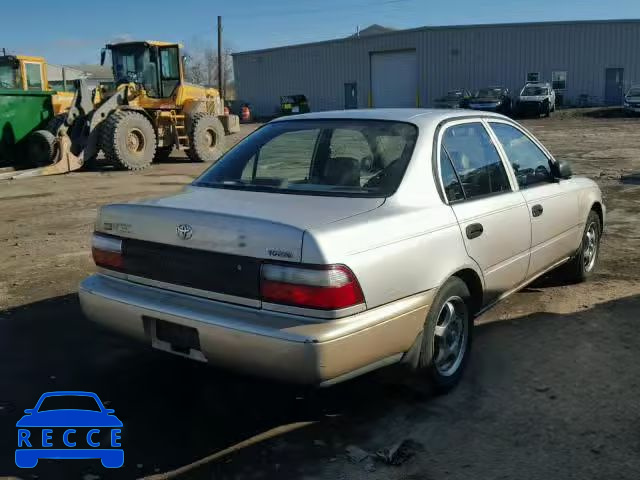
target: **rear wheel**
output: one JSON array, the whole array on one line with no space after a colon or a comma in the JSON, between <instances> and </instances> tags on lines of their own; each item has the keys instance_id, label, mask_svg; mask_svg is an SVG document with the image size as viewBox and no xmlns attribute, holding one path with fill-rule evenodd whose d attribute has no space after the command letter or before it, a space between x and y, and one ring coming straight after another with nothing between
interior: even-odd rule
<instances>
[{"instance_id":1,"label":"rear wheel","mask_svg":"<svg viewBox=\"0 0 640 480\"><path fill-rule=\"evenodd\" d=\"M561 272L568 283L579 283L585 281L592 274L596 267L600 248L601 228L600 219L597 213L592 210L589 214L583 234L580 246L573 259L561 267Z\"/></svg>"},{"instance_id":2,"label":"rear wheel","mask_svg":"<svg viewBox=\"0 0 640 480\"><path fill-rule=\"evenodd\" d=\"M224 150L224 142L225 134L224 129L220 121L216 116L206 113L197 113L192 117L189 132L190 147L187 151L189 158L194 161L201 162L211 162L215 161L220 157Z\"/></svg>"},{"instance_id":3,"label":"rear wheel","mask_svg":"<svg viewBox=\"0 0 640 480\"><path fill-rule=\"evenodd\" d=\"M444 283L435 297L425 322L419 361L419 370L437 393L443 393L451 389L459 382L469 357L471 346L473 323L471 307L471 296L467 286L459 277L452 277Z\"/></svg>"},{"instance_id":4,"label":"rear wheel","mask_svg":"<svg viewBox=\"0 0 640 480\"><path fill-rule=\"evenodd\" d=\"M100 130L100 144L105 154L106 160L113 165L130 170L140 170L150 166L153 161L156 150L156 136L153 127L148 119L140 113L133 111L121 110L113 113L105 120Z\"/></svg>"},{"instance_id":5,"label":"rear wheel","mask_svg":"<svg viewBox=\"0 0 640 480\"><path fill-rule=\"evenodd\" d=\"M27 145L27 156L28 160L38 166L45 166L53 163L54 158L56 151L56 140L54 135L48 130L38 130L31 133L28 138Z\"/></svg>"}]
</instances>

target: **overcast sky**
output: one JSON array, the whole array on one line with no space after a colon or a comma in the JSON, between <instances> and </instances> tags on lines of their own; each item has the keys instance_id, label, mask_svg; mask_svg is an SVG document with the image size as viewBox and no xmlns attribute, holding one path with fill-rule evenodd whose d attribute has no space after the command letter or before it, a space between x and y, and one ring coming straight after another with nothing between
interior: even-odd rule
<instances>
[{"instance_id":1,"label":"overcast sky","mask_svg":"<svg viewBox=\"0 0 640 480\"><path fill-rule=\"evenodd\" d=\"M181 42L193 50L215 45L216 15L223 15L225 44L236 51L249 50L342 37L374 23L396 28L444 25L565 20L594 20L618 18L640 18L640 0L451 0L447 1L415 0L330 0L316 1L294 0L243 0L224 2L217 0L181 0L174 5L168 0L111 0L107 2L80 0L50 1L32 0L28 2L2 2L1 12L0 45L12 53L45 56L50 63L70 64L99 63L99 50L106 43L116 40L145 39ZM32 14L25 15L27 7Z\"/></svg>"}]
</instances>

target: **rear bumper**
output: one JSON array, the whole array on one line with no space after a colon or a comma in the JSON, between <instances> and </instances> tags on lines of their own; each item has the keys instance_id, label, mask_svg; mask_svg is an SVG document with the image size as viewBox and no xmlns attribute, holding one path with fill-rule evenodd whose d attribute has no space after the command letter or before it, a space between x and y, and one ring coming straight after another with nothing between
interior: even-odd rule
<instances>
[{"instance_id":1,"label":"rear bumper","mask_svg":"<svg viewBox=\"0 0 640 480\"><path fill-rule=\"evenodd\" d=\"M80 284L79 295L82 308L88 318L120 333L167 351L231 369L290 382L308 384L331 384L401 360L403 356L411 347L422 330L426 314L435 292L431 290L376 308L335 320L320 321L306 317L234 305L141 285L97 273ZM197 329L200 349L184 353L176 352L155 337L154 318Z\"/></svg>"}]
</instances>

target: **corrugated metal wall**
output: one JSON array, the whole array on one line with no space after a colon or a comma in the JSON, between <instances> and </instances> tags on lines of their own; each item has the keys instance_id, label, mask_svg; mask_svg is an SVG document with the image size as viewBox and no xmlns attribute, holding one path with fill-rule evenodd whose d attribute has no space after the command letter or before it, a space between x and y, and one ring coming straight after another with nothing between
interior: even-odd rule
<instances>
[{"instance_id":1,"label":"corrugated metal wall","mask_svg":"<svg viewBox=\"0 0 640 480\"><path fill-rule=\"evenodd\" d=\"M434 99L444 94L448 89L465 87L471 89L492 85L504 85L516 93L522 87L529 72L540 72L544 81L551 81L552 71L567 71L567 87L564 97L575 103L580 95L588 95L593 103L604 102L606 68L624 68L625 87L640 81L640 21L610 21L606 22L585 22L428 28L402 31L379 35L235 54L234 64L238 98L253 104L255 115L271 115L277 110L280 95L306 94L314 111L344 108L344 83L357 82L359 108L367 108L370 90L370 53L375 52L409 49L416 49L418 57L418 78L420 106L430 106Z\"/></svg>"}]
</instances>

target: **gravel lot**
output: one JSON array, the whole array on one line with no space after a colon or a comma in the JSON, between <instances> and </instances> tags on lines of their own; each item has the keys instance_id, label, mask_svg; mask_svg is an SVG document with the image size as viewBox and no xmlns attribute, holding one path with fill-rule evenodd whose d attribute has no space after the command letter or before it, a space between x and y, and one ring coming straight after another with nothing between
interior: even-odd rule
<instances>
[{"instance_id":1,"label":"gravel lot","mask_svg":"<svg viewBox=\"0 0 640 480\"><path fill-rule=\"evenodd\" d=\"M391 369L325 391L315 392L238 376L150 351L84 321L75 296L78 282L93 270L88 243L98 205L176 192L207 166L175 157L140 174L102 170L0 183L0 470L0 474L29 478L81 478L92 473L103 478L133 478L176 469L256 435L293 424L291 433L273 432L270 438L189 471L180 478L437 479L640 478L640 171L640 118L601 118L594 112L559 112L552 118L523 121L558 156L572 161L575 172L598 180L605 195L608 217L599 269L590 283L574 286L557 285L552 278L544 279L507 300L479 320L471 365L459 388L445 397L423 398ZM109 472L95 462L43 461L33 471L20 471L14 466L15 422L46 390L94 390L124 422L125 467ZM371 454L410 438L410 458L398 467L370 458L355 463L347 454L353 445ZM254 127L245 126L235 142Z\"/></svg>"}]
</instances>

